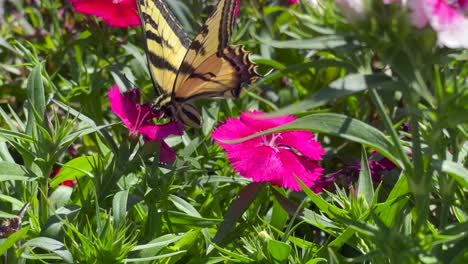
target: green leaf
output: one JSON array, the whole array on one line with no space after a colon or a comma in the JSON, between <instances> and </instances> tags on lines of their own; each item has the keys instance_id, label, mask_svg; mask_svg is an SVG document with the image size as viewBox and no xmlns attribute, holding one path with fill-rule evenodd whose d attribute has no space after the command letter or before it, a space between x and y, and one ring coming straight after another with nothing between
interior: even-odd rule
<instances>
[{"instance_id":1,"label":"green leaf","mask_svg":"<svg viewBox=\"0 0 468 264\"><path fill-rule=\"evenodd\" d=\"M51 188L55 188L61 183L66 180L75 180L80 178L90 173L93 169L93 164L97 164L99 162L99 158L96 154L96 156L82 156L71 160L62 166L59 173L50 181Z\"/></svg>"},{"instance_id":2,"label":"green leaf","mask_svg":"<svg viewBox=\"0 0 468 264\"><path fill-rule=\"evenodd\" d=\"M323 258L314 258L314 259L307 261L306 264L316 264L322 262L323 262L327 263L327 259Z\"/></svg>"},{"instance_id":3,"label":"green leaf","mask_svg":"<svg viewBox=\"0 0 468 264\"><path fill-rule=\"evenodd\" d=\"M357 42L351 42L347 40L342 36L334 35L325 36L321 36L310 39L306 39L290 40L280 41L274 40L267 38L258 36L253 33L257 39L266 45L277 48L290 49L312 49L319 50L332 49L341 47L349 45L357 45Z\"/></svg>"},{"instance_id":4,"label":"green leaf","mask_svg":"<svg viewBox=\"0 0 468 264\"><path fill-rule=\"evenodd\" d=\"M334 100L361 92L371 88L384 88L397 85L397 83L387 76L374 74L373 75L355 74L349 74L342 78L335 80L326 87L323 88L308 98L296 104L291 105L277 111L268 115L271 116L278 116L286 114L291 114L304 112L306 110L313 109L324 105Z\"/></svg>"},{"instance_id":5,"label":"green leaf","mask_svg":"<svg viewBox=\"0 0 468 264\"><path fill-rule=\"evenodd\" d=\"M335 229L339 227L332 221L326 217L320 214L318 214L311 210L304 208L298 208L299 206L294 202L280 194L277 190L273 189L273 192L275 199L288 214L292 216L298 213L302 219L308 223L317 227L321 229L326 232L331 233L331 229Z\"/></svg>"},{"instance_id":6,"label":"green leaf","mask_svg":"<svg viewBox=\"0 0 468 264\"><path fill-rule=\"evenodd\" d=\"M223 221L220 219L212 218L196 217L188 215L187 214L173 211L169 211L169 214L172 225L173 224L185 225L187 227L212 227L218 224Z\"/></svg>"},{"instance_id":7,"label":"green leaf","mask_svg":"<svg viewBox=\"0 0 468 264\"><path fill-rule=\"evenodd\" d=\"M468 170L460 164L447 160L443 160L445 161L433 161L434 166L439 170L446 173L455 179L463 188L468 189Z\"/></svg>"},{"instance_id":8,"label":"green leaf","mask_svg":"<svg viewBox=\"0 0 468 264\"><path fill-rule=\"evenodd\" d=\"M17 50L12 47L14 46L12 46L6 41L4 37L0 35L0 46L1 46L9 50L9 52L11 52L17 54L18 54ZM3 18L2 19L3 21Z\"/></svg>"},{"instance_id":9,"label":"green leaf","mask_svg":"<svg viewBox=\"0 0 468 264\"><path fill-rule=\"evenodd\" d=\"M329 203L323 199L323 198L316 194L306 186L304 184L300 179L295 176L296 179L301 186L306 195L310 198L313 203L324 213L328 215L332 220L336 216L341 216L345 214L343 210Z\"/></svg>"},{"instance_id":10,"label":"green leaf","mask_svg":"<svg viewBox=\"0 0 468 264\"><path fill-rule=\"evenodd\" d=\"M224 215L224 220L221 224L213 240L213 243L220 244L223 240L234 228L236 223L248 208L253 201L255 200L257 193L263 189L264 183L252 182L241 190L237 196L231 204L228 210ZM210 250L208 248L208 253Z\"/></svg>"},{"instance_id":11,"label":"green leaf","mask_svg":"<svg viewBox=\"0 0 468 264\"><path fill-rule=\"evenodd\" d=\"M31 105L28 109L28 119L26 128L26 132L28 135L32 135L32 129L36 126L36 122L35 111L42 118L45 113L45 109L46 107L45 102L45 98L43 82L42 77L42 66L39 62L32 70L28 78L27 85L27 91L28 99Z\"/></svg>"},{"instance_id":12,"label":"green leaf","mask_svg":"<svg viewBox=\"0 0 468 264\"><path fill-rule=\"evenodd\" d=\"M181 198L177 196L171 194L170 196L169 194L169 199L178 209L182 211L188 215L195 217L201 217L200 213L189 203Z\"/></svg>"},{"instance_id":13,"label":"green leaf","mask_svg":"<svg viewBox=\"0 0 468 264\"><path fill-rule=\"evenodd\" d=\"M69 201L73 191L73 188L66 186L58 186L58 188L51 194L49 199L51 204L51 207L55 209L59 208L63 206Z\"/></svg>"},{"instance_id":14,"label":"green leaf","mask_svg":"<svg viewBox=\"0 0 468 264\"><path fill-rule=\"evenodd\" d=\"M379 215L381 220L387 227L391 227L397 217L401 212L401 211L406 205L410 198L410 194L408 180L406 176L402 174L397 182L392 189L387 199L384 203L377 204L375 208L375 213Z\"/></svg>"},{"instance_id":15,"label":"green leaf","mask_svg":"<svg viewBox=\"0 0 468 264\"><path fill-rule=\"evenodd\" d=\"M365 200L367 203L368 208L372 206L372 204L374 193L372 181L372 177L367 158L367 154L364 148L361 148L361 169L359 175L358 185L357 196L359 197L363 196Z\"/></svg>"},{"instance_id":16,"label":"green leaf","mask_svg":"<svg viewBox=\"0 0 468 264\"><path fill-rule=\"evenodd\" d=\"M2 200L10 203L20 208L22 208L24 205L25 204L21 201L13 197L0 193L0 200Z\"/></svg>"},{"instance_id":17,"label":"green leaf","mask_svg":"<svg viewBox=\"0 0 468 264\"><path fill-rule=\"evenodd\" d=\"M236 262L245 263L253 263L254 260L247 257L247 256L239 254L233 252L223 248L219 246L214 243L213 242L210 246L214 247L215 248L222 253L233 258L237 260Z\"/></svg>"},{"instance_id":18,"label":"green leaf","mask_svg":"<svg viewBox=\"0 0 468 264\"><path fill-rule=\"evenodd\" d=\"M26 227L22 228L18 231L13 233L6 239L0 245L0 256L1 256L18 241L23 238L27 236L26 235L30 228L30 226L24 226Z\"/></svg>"},{"instance_id":19,"label":"green leaf","mask_svg":"<svg viewBox=\"0 0 468 264\"><path fill-rule=\"evenodd\" d=\"M286 263L291 252L291 246L283 242L275 240L269 240L268 243L267 247L270 254L273 259L274 263Z\"/></svg>"},{"instance_id":20,"label":"green leaf","mask_svg":"<svg viewBox=\"0 0 468 264\"><path fill-rule=\"evenodd\" d=\"M73 258L70 252L66 249L65 250L64 244L54 239L46 237L38 237L32 239L28 241L24 244L21 246L24 248L41 248L50 252L54 253L68 263L73 263Z\"/></svg>"},{"instance_id":21,"label":"green leaf","mask_svg":"<svg viewBox=\"0 0 468 264\"><path fill-rule=\"evenodd\" d=\"M125 225L126 221L127 206L128 196L129 193L128 190L122 190L124 191L120 191L115 194L113 199L112 206L114 221L114 227L117 228L121 226Z\"/></svg>"},{"instance_id":22,"label":"green leaf","mask_svg":"<svg viewBox=\"0 0 468 264\"><path fill-rule=\"evenodd\" d=\"M176 242L181 239L184 235L167 234L157 238L151 241L146 244L134 246L132 249L132 251L146 250L150 249L159 248L158 252L153 252L151 253L157 254L162 248L167 246L172 243Z\"/></svg>"},{"instance_id":23,"label":"green leaf","mask_svg":"<svg viewBox=\"0 0 468 264\"><path fill-rule=\"evenodd\" d=\"M7 130L0 128L0 135L8 139L9 138L13 138L24 141L28 142L32 142L33 141L32 137L27 135L23 133Z\"/></svg>"},{"instance_id":24,"label":"green leaf","mask_svg":"<svg viewBox=\"0 0 468 264\"><path fill-rule=\"evenodd\" d=\"M280 70L267 75L253 85L258 86L266 83L270 83L275 80L279 79L286 75L293 73L299 72L313 68L317 70L320 69L333 67L334 68L343 68L351 72L354 68L353 65L348 64L344 62L333 60L328 60L326 59L304 63L290 65L286 67L278 63L270 63L276 68ZM345 91L341 91L343 90L338 80L329 85L335 83L332 87L322 88L326 90L318 93L323 93L323 95L316 95L317 99L321 99L330 93L336 93L345 95ZM359 91L350 91L349 94ZM327 89L331 89L331 91L327 91ZM348 88L353 88L352 86Z\"/></svg>"},{"instance_id":25,"label":"green leaf","mask_svg":"<svg viewBox=\"0 0 468 264\"><path fill-rule=\"evenodd\" d=\"M398 164L402 164L396 157L396 151L393 145L381 131L359 120L339 114L329 113L320 113L318 114L312 114L305 116L285 125L257 133L247 137L235 140L230 140L222 141L228 144L236 143L248 140L256 137L278 132L288 131L305 130L333 135L371 147L375 149L380 153Z\"/></svg>"},{"instance_id":26,"label":"green leaf","mask_svg":"<svg viewBox=\"0 0 468 264\"><path fill-rule=\"evenodd\" d=\"M36 179L30 176L32 176L27 170L25 167L14 163L8 162L0 161L0 182L5 181L11 180L26 181L30 181Z\"/></svg>"},{"instance_id":27,"label":"green leaf","mask_svg":"<svg viewBox=\"0 0 468 264\"><path fill-rule=\"evenodd\" d=\"M155 256L143 258L139 258L125 259L122 261L125 263L142 262L145 262L153 260L164 259L181 254L183 254L187 252L184 250L181 251L179 251L166 254L163 254Z\"/></svg>"}]
</instances>

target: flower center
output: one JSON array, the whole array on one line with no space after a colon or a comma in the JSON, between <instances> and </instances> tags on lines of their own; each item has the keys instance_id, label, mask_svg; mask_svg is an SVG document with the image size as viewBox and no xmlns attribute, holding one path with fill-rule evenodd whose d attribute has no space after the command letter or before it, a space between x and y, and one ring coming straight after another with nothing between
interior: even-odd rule
<instances>
[{"instance_id":1,"label":"flower center","mask_svg":"<svg viewBox=\"0 0 468 264\"><path fill-rule=\"evenodd\" d=\"M281 133L274 133L269 135L263 136L262 135L263 140L263 144L270 147L275 148L277 147L276 142L277 139L281 137Z\"/></svg>"}]
</instances>

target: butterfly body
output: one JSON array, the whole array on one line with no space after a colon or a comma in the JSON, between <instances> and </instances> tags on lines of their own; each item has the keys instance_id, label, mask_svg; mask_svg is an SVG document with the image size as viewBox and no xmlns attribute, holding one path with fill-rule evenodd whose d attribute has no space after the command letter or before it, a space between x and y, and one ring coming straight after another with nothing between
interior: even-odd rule
<instances>
[{"instance_id":1,"label":"butterfly body","mask_svg":"<svg viewBox=\"0 0 468 264\"><path fill-rule=\"evenodd\" d=\"M191 127L200 127L201 119L199 112L191 103L194 99L215 97L234 98L239 97L242 88L254 82L259 76L256 70L256 65L250 61L249 54L242 46L228 45L234 21L234 11L236 4L236 0L220 0L213 11L192 42L190 40L167 8L163 0L138 0L139 11L146 45L146 50L151 76L155 87L159 95L152 106L154 110L162 113L172 119L178 120Z\"/></svg>"}]
</instances>

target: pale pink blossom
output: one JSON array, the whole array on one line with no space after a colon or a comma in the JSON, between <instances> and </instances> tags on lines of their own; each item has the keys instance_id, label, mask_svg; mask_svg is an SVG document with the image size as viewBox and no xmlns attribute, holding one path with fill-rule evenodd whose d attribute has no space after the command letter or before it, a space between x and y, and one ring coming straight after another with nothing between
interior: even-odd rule
<instances>
[{"instance_id":1,"label":"pale pink blossom","mask_svg":"<svg viewBox=\"0 0 468 264\"><path fill-rule=\"evenodd\" d=\"M411 17L412 22L416 27L421 28L427 25L431 26L437 34L439 43L450 48L468 48L468 17L467 13L468 9L468 1L464 0L451 1L445 0L413 0L408 2L409 7L412 12Z\"/></svg>"},{"instance_id":2,"label":"pale pink blossom","mask_svg":"<svg viewBox=\"0 0 468 264\"><path fill-rule=\"evenodd\" d=\"M76 12L79 12L84 14L93 15L97 17L101 17L109 26L118 27L132 27L140 25L140 21L139 17L137 13L138 8L137 7L136 0L70 0Z\"/></svg>"},{"instance_id":3,"label":"pale pink blossom","mask_svg":"<svg viewBox=\"0 0 468 264\"><path fill-rule=\"evenodd\" d=\"M336 0L335 2L342 12L347 18L352 20L355 19L362 19L366 17L367 17L367 0Z\"/></svg>"},{"instance_id":4,"label":"pale pink blossom","mask_svg":"<svg viewBox=\"0 0 468 264\"><path fill-rule=\"evenodd\" d=\"M294 177L296 176L308 187L312 187L321 177L323 170L320 166L317 161L321 160L325 150L321 148L320 143L314 140L314 135L308 131L291 131L276 133L258 137L238 143L229 144L224 141L239 139L263 131L289 123L297 119L291 115L265 119L260 117L265 114L258 112L250 112L241 114L240 118L231 118L217 128L212 135L218 145L224 148L226 151L228 159L236 172L242 176L251 179L255 182L269 182L275 185L297 191L302 189Z\"/></svg>"}]
</instances>

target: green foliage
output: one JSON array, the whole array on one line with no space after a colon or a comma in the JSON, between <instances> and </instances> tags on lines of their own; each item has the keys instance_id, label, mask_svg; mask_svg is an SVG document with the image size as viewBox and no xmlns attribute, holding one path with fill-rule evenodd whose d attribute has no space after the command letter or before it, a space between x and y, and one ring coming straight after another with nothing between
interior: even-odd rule
<instances>
[{"instance_id":1,"label":"green foliage","mask_svg":"<svg viewBox=\"0 0 468 264\"><path fill-rule=\"evenodd\" d=\"M155 96L147 70L140 28L112 28L96 18L74 12L68 1L48 0L42 1L15 0L3 2L5 14L0 23L0 235L0 255L6 263L400 263L468 263L468 204L467 200L468 176L467 161L468 51L439 47L431 29L418 30L410 26L406 14L398 8L373 1L373 12L364 19L352 22L343 17L332 1L321 0L318 7L303 1L298 5L287 6L285 1L243 1L232 42L245 45L266 76L250 87L239 100L199 100L196 105L202 110L204 123L200 130L187 129L182 136L169 137L166 141L178 154L173 164L158 163L161 143L146 144L143 139L130 140L126 129L109 107L108 89L115 83L124 91L135 85L142 89L143 102L151 102ZM291 192L266 183L253 183L234 172L221 149L209 136L219 122L249 109L259 109L272 115L295 114L297 121L262 133L301 130L313 131L327 152L321 165L329 177L350 164L361 164L359 172L353 175L343 169L342 176L354 177L352 183L343 185L340 179L318 194L303 185L303 192ZM214 1L171 1L167 2L188 33L193 37ZM385 172L383 182L373 182L372 151L394 163L397 168ZM26 214L20 217L17 213L29 202ZM69 179L75 187L60 185Z\"/></svg>"}]
</instances>

